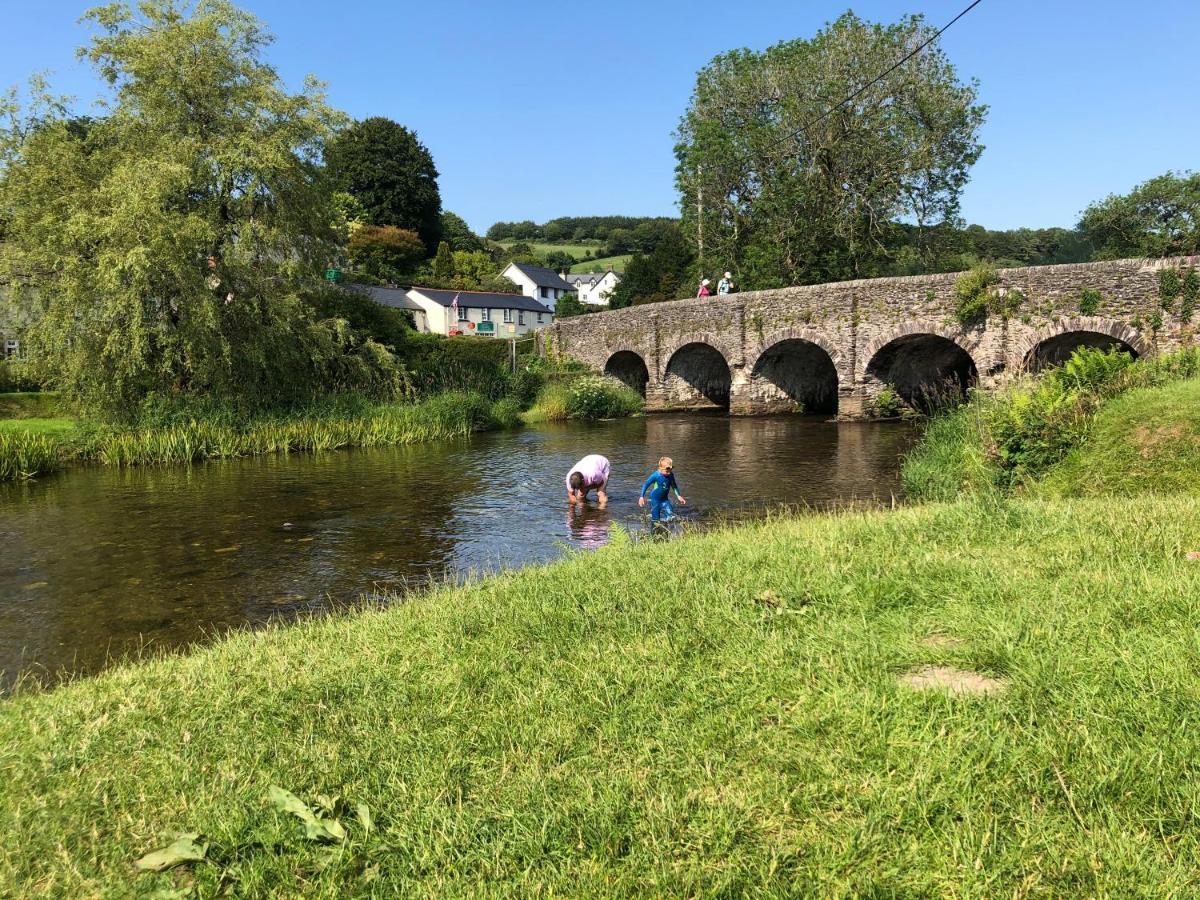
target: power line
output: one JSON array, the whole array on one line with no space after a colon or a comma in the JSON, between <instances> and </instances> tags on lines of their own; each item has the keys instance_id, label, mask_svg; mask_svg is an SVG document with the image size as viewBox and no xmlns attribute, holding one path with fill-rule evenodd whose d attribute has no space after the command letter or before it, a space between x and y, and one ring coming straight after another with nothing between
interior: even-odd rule
<instances>
[{"instance_id":1,"label":"power line","mask_svg":"<svg viewBox=\"0 0 1200 900\"><path fill-rule=\"evenodd\" d=\"M980 4L983 0L974 0L931 36L878 76L809 122L792 132L782 137L769 147L780 144L795 138L859 96L886 78L893 72L912 59L937 40L946 31Z\"/></svg>"}]
</instances>

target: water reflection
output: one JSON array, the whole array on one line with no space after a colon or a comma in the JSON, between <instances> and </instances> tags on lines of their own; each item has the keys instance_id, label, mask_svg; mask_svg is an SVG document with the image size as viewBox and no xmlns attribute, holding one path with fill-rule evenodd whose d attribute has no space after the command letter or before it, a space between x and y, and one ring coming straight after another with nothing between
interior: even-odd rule
<instances>
[{"instance_id":1,"label":"water reflection","mask_svg":"<svg viewBox=\"0 0 1200 900\"><path fill-rule=\"evenodd\" d=\"M691 521L717 513L750 514L768 505L822 504L866 497L888 498L896 488L897 459L911 438L909 429L892 425L837 425L798 418L744 419L697 415L671 415L589 425L557 426L478 436L468 441L386 449L236 460L187 468L84 469L34 483L0 485L0 667L9 681L23 667L87 673L143 644L168 647L205 639L221 629L324 608L372 593L468 571L481 571L552 559L564 544L590 549L607 542L613 522L638 532L648 526L636 503L638 489L661 455L673 455L681 489L690 502L675 511ZM608 455L613 467L607 510L591 504L567 514L562 493L562 477L574 462L590 452Z\"/></svg>"}]
</instances>

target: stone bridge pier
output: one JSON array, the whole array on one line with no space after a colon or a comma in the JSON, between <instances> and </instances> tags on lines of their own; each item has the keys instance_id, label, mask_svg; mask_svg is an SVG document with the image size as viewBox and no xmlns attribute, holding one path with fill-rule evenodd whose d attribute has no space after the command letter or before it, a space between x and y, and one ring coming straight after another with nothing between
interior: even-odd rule
<instances>
[{"instance_id":1,"label":"stone bridge pier","mask_svg":"<svg viewBox=\"0 0 1200 900\"><path fill-rule=\"evenodd\" d=\"M546 351L578 359L645 396L647 410L720 409L739 416L797 412L850 419L884 415L898 403L924 412L962 399L972 387L988 387L1014 374L1061 363L1079 346L1117 348L1139 357L1192 343L1193 329L1184 310L1170 310L1158 293L1158 273L1165 268L1185 269L1198 263L1195 259L1133 260L1001 270L997 292L1007 296L1010 312L962 325L956 317L955 273L852 281L640 306L560 320L548 329L543 345Z\"/></svg>"}]
</instances>

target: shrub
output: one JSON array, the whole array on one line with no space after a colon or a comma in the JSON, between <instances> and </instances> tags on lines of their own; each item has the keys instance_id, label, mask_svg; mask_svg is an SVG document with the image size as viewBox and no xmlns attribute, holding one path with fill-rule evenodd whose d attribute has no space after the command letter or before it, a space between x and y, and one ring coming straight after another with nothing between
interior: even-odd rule
<instances>
[{"instance_id":1,"label":"shrub","mask_svg":"<svg viewBox=\"0 0 1200 900\"><path fill-rule=\"evenodd\" d=\"M993 286L999 282L999 276L991 265L983 264L959 276L955 282L955 292L957 299L955 315L961 325L970 325L976 323L985 317L989 306Z\"/></svg>"},{"instance_id":2,"label":"shrub","mask_svg":"<svg viewBox=\"0 0 1200 900\"><path fill-rule=\"evenodd\" d=\"M1099 291L1093 288L1084 288L1081 293L1079 305L1079 310L1082 315L1089 316L1095 315L1099 308L1101 300L1101 295Z\"/></svg>"},{"instance_id":3,"label":"shrub","mask_svg":"<svg viewBox=\"0 0 1200 900\"><path fill-rule=\"evenodd\" d=\"M1180 318L1182 322L1190 322L1200 296L1200 275L1194 267L1189 267L1184 274L1181 290L1182 301L1180 311Z\"/></svg>"},{"instance_id":4,"label":"shrub","mask_svg":"<svg viewBox=\"0 0 1200 900\"><path fill-rule=\"evenodd\" d=\"M40 382L33 376L28 363L20 360L6 360L0 359L0 393L35 392L41 389Z\"/></svg>"},{"instance_id":5,"label":"shrub","mask_svg":"<svg viewBox=\"0 0 1200 900\"><path fill-rule=\"evenodd\" d=\"M363 225L355 230L348 243L347 251L350 258L358 269L374 278L389 282L398 280L413 269L426 256L426 248L417 232L392 226Z\"/></svg>"},{"instance_id":6,"label":"shrub","mask_svg":"<svg viewBox=\"0 0 1200 900\"><path fill-rule=\"evenodd\" d=\"M890 418L899 416L904 408L902 398L891 385L885 385L873 402L872 407L874 414L879 417Z\"/></svg>"},{"instance_id":7,"label":"shrub","mask_svg":"<svg viewBox=\"0 0 1200 900\"><path fill-rule=\"evenodd\" d=\"M582 378L570 388L567 395L567 411L572 418L585 419L603 419L630 415L640 410L642 405L641 398L631 390L608 379L598 377Z\"/></svg>"},{"instance_id":8,"label":"shrub","mask_svg":"<svg viewBox=\"0 0 1200 900\"><path fill-rule=\"evenodd\" d=\"M1180 294L1182 286L1178 271L1174 268L1168 268L1159 271L1159 290L1161 307L1165 311L1169 312L1173 310L1175 300Z\"/></svg>"}]
</instances>

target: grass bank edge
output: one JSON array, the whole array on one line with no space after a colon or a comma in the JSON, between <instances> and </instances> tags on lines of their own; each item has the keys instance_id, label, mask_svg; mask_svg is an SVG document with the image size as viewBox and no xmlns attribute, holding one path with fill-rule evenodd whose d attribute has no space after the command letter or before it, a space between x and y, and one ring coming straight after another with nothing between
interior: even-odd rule
<instances>
[{"instance_id":1,"label":"grass bank edge","mask_svg":"<svg viewBox=\"0 0 1200 900\"><path fill-rule=\"evenodd\" d=\"M67 419L14 418L0 421L0 481L25 479L50 474L74 463L87 462L121 466L186 463L276 453L321 451L353 447L393 446L464 437L482 431L511 428L538 422L623 417L641 411L641 400L632 390L598 377L574 375L543 382L529 410L523 412L520 397L505 396L493 401L475 392L446 392L408 404L370 404L351 414L334 411L258 417L245 422L198 418L150 427L119 427L73 424Z\"/></svg>"},{"instance_id":2,"label":"grass bank edge","mask_svg":"<svg viewBox=\"0 0 1200 900\"><path fill-rule=\"evenodd\" d=\"M1137 428L1173 427L1190 431L1200 426L1200 348L1193 347L1156 357L1132 360L1125 354L1081 349L1062 366L1037 376L1024 376L996 390L973 392L969 402L928 421L924 435L902 464L901 477L907 496L916 500L950 501L962 496L984 497L1051 490L1047 485L1056 484L1064 491L1066 482L1051 475L1070 458L1077 469L1088 455L1099 459L1111 452L1102 440L1092 439L1098 422L1105 422L1105 435L1128 443ZM1154 491L1154 479L1143 479L1135 491L1120 472L1109 466L1109 485L1091 484L1087 493ZM1155 401L1165 393L1185 401L1172 412ZM1137 404L1121 400L1134 392L1145 401L1146 409L1140 413Z\"/></svg>"},{"instance_id":3,"label":"grass bank edge","mask_svg":"<svg viewBox=\"0 0 1200 900\"><path fill-rule=\"evenodd\" d=\"M1200 613L1200 567L1182 559L1199 535L1200 498L1138 497L1113 516L1110 501L1020 499L996 507L971 502L779 519L659 543L619 541L605 550L425 594L391 608L236 634L204 649L120 668L52 691L29 691L0 704L0 810L23 827L0 833L0 882L10 890L100 894L173 885L172 875L137 875L128 863L180 831L201 831L221 851L192 871L198 893L235 883L243 893L337 896L360 889L367 869L380 891L471 893L473 889L614 894L701 894L840 885L844 892L1007 893L1035 884L1045 893L1120 893L1123 885L1187 886L1200 836L1183 822L1200 797L1192 772L1200 735L1187 727L1196 699L1194 668L1177 663L1191 637L1166 623ZM369 804L377 831L356 830L333 850L301 838L264 800L270 785ZM987 699L911 693L895 680L904 670L941 661L1005 678L1010 691ZM930 634L950 635L955 643L928 644ZM1177 822L1163 836L1148 823Z\"/></svg>"}]
</instances>

